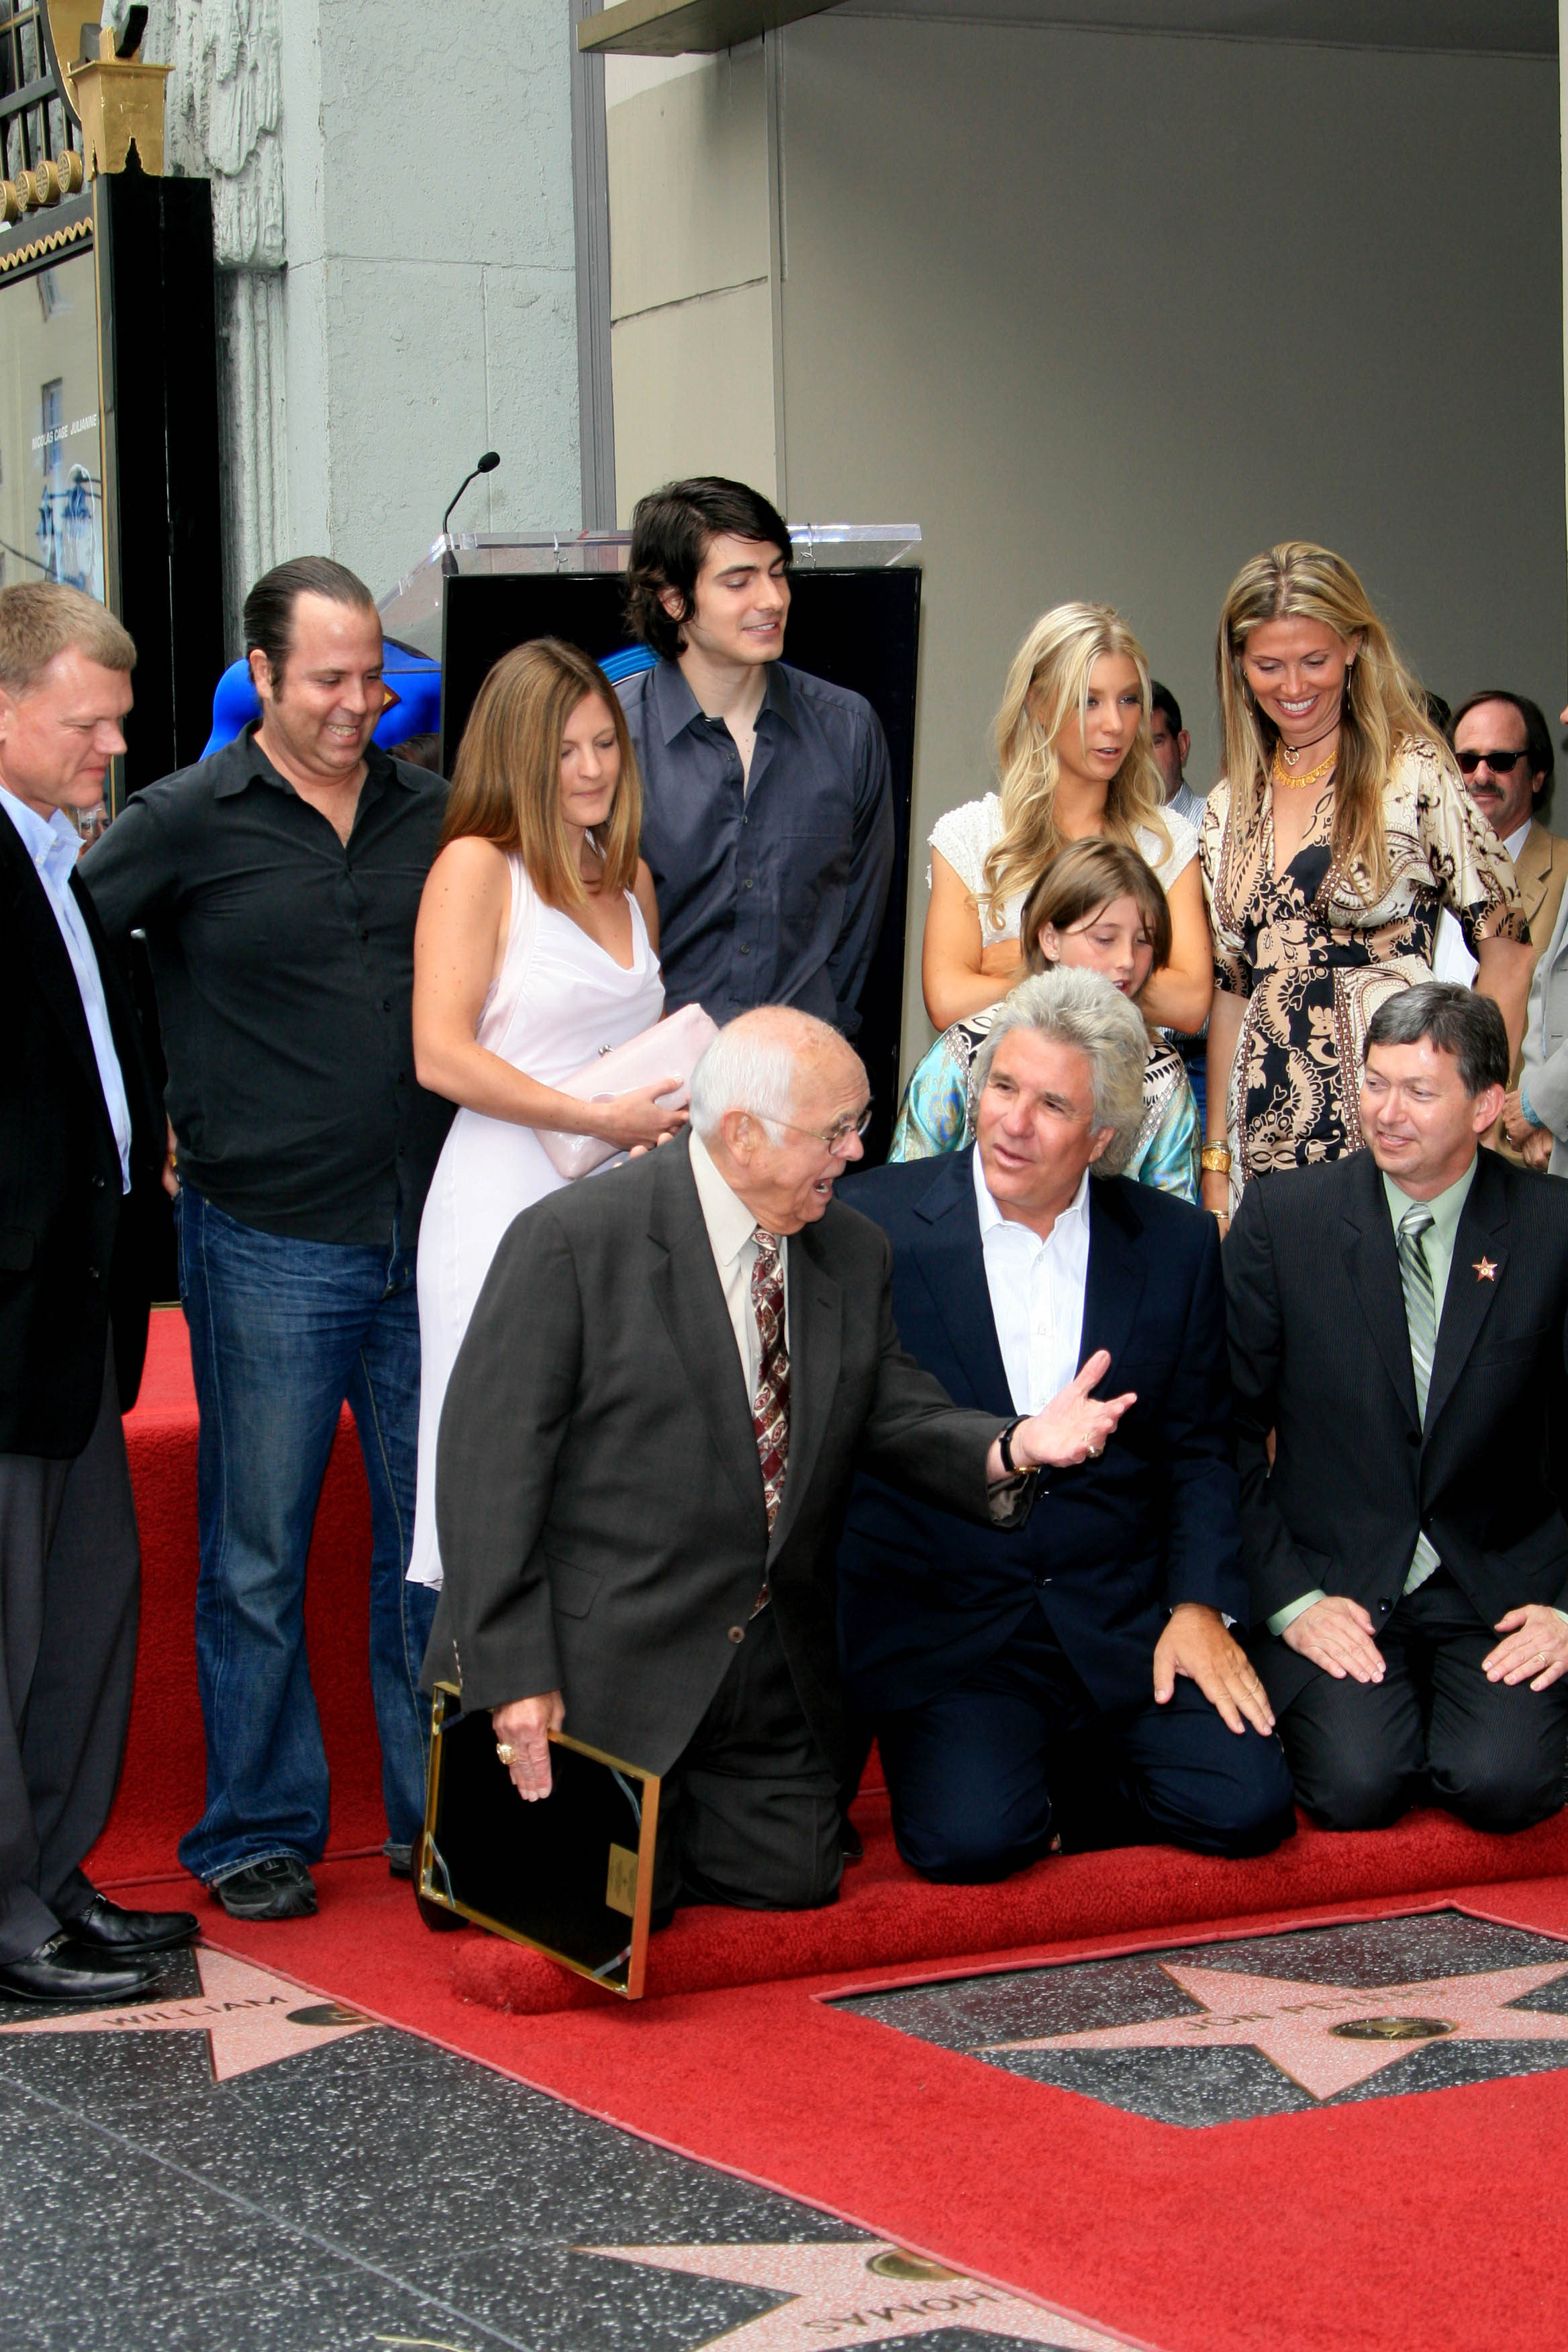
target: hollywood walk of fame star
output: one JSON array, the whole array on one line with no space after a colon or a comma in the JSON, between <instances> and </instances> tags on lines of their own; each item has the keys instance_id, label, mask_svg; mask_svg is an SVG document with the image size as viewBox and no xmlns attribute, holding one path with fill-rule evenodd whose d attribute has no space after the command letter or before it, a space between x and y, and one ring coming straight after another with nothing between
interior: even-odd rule
<instances>
[{"instance_id":1,"label":"hollywood walk of fame star","mask_svg":"<svg viewBox=\"0 0 1568 2352\"><path fill-rule=\"evenodd\" d=\"M1499 1270L1497 1265L1483 1255L1481 1261L1474 1262L1474 1270L1479 1279L1494 1283Z\"/></svg>"},{"instance_id":2,"label":"hollywood walk of fame star","mask_svg":"<svg viewBox=\"0 0 1568 2352\"><path fill-rule=\"evenodd\" d=\"M194 1950L202 1983L201 1995L67 2013L44 2014L0 2025L0 2035L205 2032L213 2077L218 2083L363 2031L374 2021L340 2004L322 2000L291 1980L204 1946Z\"/></svg>"},{"instance_id":3,"label":"hollywood walk of fame star","mask_svg":"<svg viewBox=\"0 0 1568 2352\"><path fill-rule=\"evenodd\" d=\"M851 2347L950 2330L976 2333L1063 2352L1128 2352L1128 2340L882 2242L588 2247L582 2251L617 2261L773 2290L791 2298L759 2317L738 2324L693 2352L721 2345L724 2352L805 2352L811 2347Z\"/></svg>"},{"instance_id":4,"label":"hollywood walk of fame star","mask_svg":"<svg viewBox=\"0 0 1568 2352\"><path fill-rule=\"evenodd\" d=\"M1162 1961L1163 1971L1200 2010L1172 2018L987 2045L984 2055L1034 2050L1079 2051L1254 2046L1312 2098L1326 2099L1357 2085L1435 2041L1563 2042L1563 2064L1568 2067L1568 2015L1513 2008L1510 2004L1568 1974L1563 1960L1447 1977L1372 1990L1236 1972Z\"/></svg>"}]
</instances>

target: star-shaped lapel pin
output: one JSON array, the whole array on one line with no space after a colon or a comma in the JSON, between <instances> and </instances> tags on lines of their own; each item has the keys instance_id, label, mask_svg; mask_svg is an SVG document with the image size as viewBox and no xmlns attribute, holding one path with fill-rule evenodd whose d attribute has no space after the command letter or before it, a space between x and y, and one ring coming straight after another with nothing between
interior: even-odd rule
<instances>
[{"instance_id":1,"label":"star-shaped lapel pin","mask_svg":"<svg viewBox=\"0 0 1568 2352\"><path fill-rule=\"evenodd\" d=\"M1484 1255L1481 1260L1474 1263L1474 1269L1479 1281L1495 1282L1499 1269L1498 1265Z\"/></svg>"},{"instance_id":2,"label":"star-shaped lapel pin","mask_svg":"<svg viewBox=\"0 0 1568 2352\"><path fill-rule=\"evenodd\" d=\"M727 2352L805 2352L813 2344L848 2348L956 2330L1071 2352L1127 2352L1127 2340L886 2242L859 2241L799 2244L780 2243L589 2247L582 2251L625 2263L771 2290L789 2299L709 2340Z\"/></svg>"},{"instance_id":3,"label":"star-shaped lapel pin","mask_svg":"<svg viewBox=\"0 0 1568 2352\"><path fill-rule=\"evenodd\" d=\"M205 2032L214 2081L218 2083L364 2030L374 2021L336 2002L324 2001L292 1981L205 1946L195 1951L202 1986L200 1995L66 2013L46 2014L0 2025L0 2035L153 2032Z\"/></svg>"},{"instance_id":4,"label":"star-shaped lapel pin","mask_svg":"<svg viewBox=\"0 0 1568 2352\"><path fill-rule=\"evenodd\" d=\"M990 2045L985 2054L1030 2050L1082 2051L1169 2048L1194 2049L1248 2045L1259 2051L1310 2096L1322 2101L1351 2089L1436 2040L1568 2043L1568 2015L1510 2006L1565 1975L1564 1962L1555 1961L1367 1990L1161 1962L1164 1975L1199 2008L1177 2017Z\"/></svg>"}]
</instances>

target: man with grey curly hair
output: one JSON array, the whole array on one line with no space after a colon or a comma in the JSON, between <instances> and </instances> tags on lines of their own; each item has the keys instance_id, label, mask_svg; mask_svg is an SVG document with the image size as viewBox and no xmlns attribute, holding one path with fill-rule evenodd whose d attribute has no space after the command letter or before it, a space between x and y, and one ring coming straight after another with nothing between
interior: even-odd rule
<instances>
[{"instance_id":1,"label":"man with grey curly hair","mask_svg":"<svg viewBox=\"0 0 1568 2352\"><path fill-rule=\"evenodd\" d=\"M1064 967L1024 980L1005 999L973 1066L972 1090L976 1102L984 1091L999 1045L1011 1033L1026 1030L1081 1055L1089 1066L1093 1130L1109 1130L1108 1141L1089 1154L1089 1170L1101 1175L1119 1173L1136 1139L1143 1115L1142 1080L1150 1049L1145 1020L1127 996L1091 970Z\"/></svg>"},{"instance_id":2,"label":"man with grey curly hair","mask_svg":"<svg viewBox=\"0 0 1568 2352\"><path fill-rule=\"evenodd\" d=\"M974 1068L974 1149L886 1167L849 1184L846 1202L881 1225L893 1245L893 1310L904 1346L962 1404L1023 1412L1097 1362L1097 1388L1134 1394L1112 1445L1056 1473L1029 1522L1015 1528L970 1523L862 1474L855 1486L838 1557L846 1696L879 1738L900 1853L928 1877L954 1884L996 1880L1110 1818L1116 1834L1231 1855L1268 1851L1293 1826L1291 1787L1264 1688L1228 1626L1247 1614L1230 1436L1223 1285L1215 1221L1178 1200L1115 1173L1138 1133L1148 1032L1134 1005L1098 972L1064 968L1020 982L999 1011ZM1081 1785L1091 1749L1110 1787Z\"/></svg>"}]
</instances>

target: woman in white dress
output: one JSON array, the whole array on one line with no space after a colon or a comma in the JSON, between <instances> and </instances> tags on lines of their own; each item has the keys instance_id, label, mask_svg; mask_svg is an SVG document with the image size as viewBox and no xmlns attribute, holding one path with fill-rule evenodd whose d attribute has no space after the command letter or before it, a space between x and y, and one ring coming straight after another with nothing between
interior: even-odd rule
<instances>
[{"instance_id":1,"label":"woman in white dress","mask_svg":"<svg viewBox=\"0 0 1568 2352\"><path fill-rule=\"evenodd\" d=\"M1035 625L1014 658L994 729L1000 790L943 814L931 833L930 898L922 951L922 986L928 1014L939 1032L996 1003L1024 973L1018 925L1025 898L1052 858L1069 842L1100 835L1136 849L1158 877L1168 898L1173 935L1171 961L1150 982L1141 1004L1152 1024L1187 1033L1199 1032L1207 1017L1213 987L1213 960L1194 827L1174 809L1162 805L1162 783L1150 737L1151 684L1146 656L1124 621L1109 606L1071 602L1049 611Z\"/></svg>"},{"instance_id":2,"label":"woman in white dress","mask_svg":"<svg viewBox=\"0 0 1568 2352\"><path fill-rule=\"evenodd\" d=\"M685 1122L685 1112L660 1109L654 1097L679 1086L674 1076L605 1101L585 1103L557 1089L600 1052L637 1035L662 1017L663 1001L652 878L638 856L640 782L621 706L595 663L573 646L545 638L512 650L492 667L478 696L459 749L441 845L423 893L415 942L414 1043L419 1083L460 1105L431 1182L420 1231L416 1275L422 1355L417 1485L410 1580L437 1586L442 1578L434 1512L437 1438L447 1380L499 1242L518 1213L563 1184L535 1130L596 1136L624 1150L658 1144Z\"/></svg>"}]
</instances>

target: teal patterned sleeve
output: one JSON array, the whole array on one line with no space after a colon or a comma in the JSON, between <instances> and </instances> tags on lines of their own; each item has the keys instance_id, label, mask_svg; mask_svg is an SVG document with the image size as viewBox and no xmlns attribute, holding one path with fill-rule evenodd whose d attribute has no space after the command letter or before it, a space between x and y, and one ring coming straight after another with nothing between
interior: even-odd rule
<instances>
[{"instance_id":1,"label":"teal patterned sleeve","mask_svg":"<svg viewBox=\"0 0 1568 2352\"><path fill-rule=\"evenodd\" d=\"M898 1117L888 1157L890 1162L921 1160L962 1149L971 1139L967 1076L969 1055L953 1045L950 1031L933 1044L911 1075Z\"/></svg>"},{"instance_id":2,"label":"teal patterned sleeve","mask_svg":"<svg viewBox=\"0 0 1568 2352\"><path fill-rule=\"evenodd\" d=\"M1139 1162L1122 1171L1140 1181L1196 1205L1199 1192L1201 1137L1200 1125L1191 1084L1184 1070L1179 1083L1173 1090L1163 1118Z\"/></svg>"}]
</instances>

